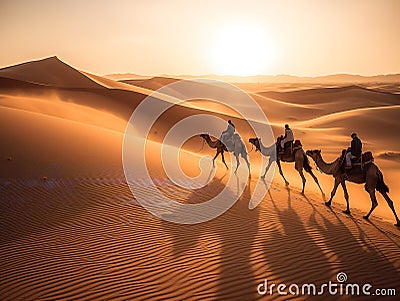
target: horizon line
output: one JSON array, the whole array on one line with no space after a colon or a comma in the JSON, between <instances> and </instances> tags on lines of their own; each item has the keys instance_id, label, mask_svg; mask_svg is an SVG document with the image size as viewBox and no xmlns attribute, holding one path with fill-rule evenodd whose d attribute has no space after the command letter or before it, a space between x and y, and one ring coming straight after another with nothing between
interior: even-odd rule
<instances>
[{"instance_id":1,"label":"horizon line","mask_svg":"<svg viewBox=\"0 0 400 301\"><path fill-rule=\"evenodd\" d=\"M119 72L104 73L102 74L93 72L93 74L98 75L103 77L108 76L112 76L135 75L141 77L172 77L170 78L179 77L198 77L198 78L214 76L215 77L226 77L245 78L268 77L290 77L308 79L314 79L333 76L348 76L368 78L374 77L385 76L396 76L400 75L400 71L392 73L378 73L365 75L354 73L341 72L324 74L316 75L298 75L285 73L275 74L267 74L245 75L222 74L214 73L192 74L188 73L174 74L170 73L148 74L139 73L128 71L123 71ZM67 63L56 55L51 55L45 57L23 61L9 65L4 66L0 66L0 69L8 68L32 62L37 62L52 59L56 59L63 63L68 65L81 71L88 72L92 73L92 71L85 71L69 63Z\"/></svg>"}]
</instances>

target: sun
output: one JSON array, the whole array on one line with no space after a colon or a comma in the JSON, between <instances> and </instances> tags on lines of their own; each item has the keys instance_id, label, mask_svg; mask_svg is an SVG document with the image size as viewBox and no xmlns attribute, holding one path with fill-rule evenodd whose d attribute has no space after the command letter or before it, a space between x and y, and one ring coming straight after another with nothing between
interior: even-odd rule
<instances>
[{"instance_id":1,"label":"sun","mask_svg":"<svg viewBox=\"0 0 400 301\"><path fill-rule=\"evenodd\" d=\"M232 75L245 76L261 74L265 73L265 69L272 59L272 51L271 46L267 41L266 34L262 29L255 26L243 24L240 24L221 27L215 33L215 37L213 53L215 62L220 74L227 75Z\"/></svg>"}]
</instances>

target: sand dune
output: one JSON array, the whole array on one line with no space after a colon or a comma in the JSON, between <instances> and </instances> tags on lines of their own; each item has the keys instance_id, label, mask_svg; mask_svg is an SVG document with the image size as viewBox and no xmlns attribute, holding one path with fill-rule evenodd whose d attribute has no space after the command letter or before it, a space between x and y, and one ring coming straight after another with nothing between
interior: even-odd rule
<instances>
[{"instance_id":1,"label":"sand dune","mask_svg":"<svg viewBox=\"0 0 400 301\"><path fill-rule=\"evenodd\" d=\"M51 57L45 59L24 63L18 65L0 69L0 77L4 77L49 86L68 88L103 88L94 82L75 69L61 61L56 57Z\"/></svg>"},{"instance_id":2,"label":"sand dune","mask_svg":"<svg viewBox=\"0 0 400 301\"><path fill-rule=\"evenodd\" d=\"M306 105L333 105L339 101L348 108L347 106L352 106L356 107L360 106L389 105L398 104L400 101L400 96L391 93L379 91L373 89L356 86L347 86L343 87L311 89L306 89L298 91L280 92L265 92L259 93L260 95L291 103Z\"/></svg>"},{"instance_id":3,"label":"sand dune","mask_svg":"<svg viewBox=\"0 0 400 301\"><path fill-rule=\"evenodd\" d=\"M365 84L387 84L398 83L400 79L400 74L393 74L369 76L364 76L349 74L336 74L323 76L309 77L302 77L282 74L273 76L269 75L243 76L217 75L212 74L196 75L197 76L185 74L177 76L163 75L158 77L174 77L182 79L204 78L235 83L239 85L265 85L275 85L280 86L295 85L300 86L304 84L308 85L334 85ZM127 73L125 74L115 74L105 75L104 77L116 80L149 79L149 76Z\"/></svg>"},{"instance_id":4,"label":"sand dune","mask_svg":"<svg viewBox=\"0 0 400 301\"><path fill-rule=\"evenodd\" d=\"M400 153L390 152L385 152L380 154L379 153L379 157L384 159L400 161Z\"/></svg>"},{"instance_id":5,"label":"sand dune","mask_svg":"<svg viewBox=\"0 0 400 301\"><path fill-rule=\"evenodd\" d=\"M119 82L121 82L136 86L137 86L149 89L154 91L159 89L169 84L179 81L180 79L173 78L157 77L153 77L153 78L142 80L123 80Z\"/></svg>"},{"instance_id":6,"label":"sand dune","mask_svg":"<svg viewBox=\"0 0 400 301\"><path fill-rule=\"evenodd\" d=\"M244 189L237 202L226 213L208 222L195 225L180 225L164 221L147 212L133 196L125 180L121 159L123 134L128 118L138 104L158 87L164 86L175 79L154 78L138 82L122 83L76 70L54 58L0 69L0 139L3 143L0 152L0 293L2 300L245 300L271 299L287 300L288 296L259 296L256 287L266 279L276 284L311 283L320 284L335 280L339 271L347 274L349 283L370 283L376 288L400 288L399 231L393 225L394 219L382 197L378 197L379 205L369 222L361 218L371 204L362 185L349 184L351 217L342 213L345 203L341 191L335 196L332 210L325 207L320 192L307 174L306 196L300 194L301 181L292 164L282 164L291 186L285 188L279 174L275 175L271 188L258 207L249 211L248 204L259 180L260 153L252 151L249 155L252 166L252 178L246 178L246 168L242 165L227 192L226 199L235 198L240 186ZM336 158L341 149L349 145L349 132L358 132L366 148L374 152L377 164L382 171L398 212L400 195L397 179L400 171L398 137L399 98L395 91L382 93L378 87L343 86L339 87L299 85L298 89L284 85L274 91L260 92L251 84L248 90L263 109L271 122L275 135L281 134L284 123L290 122L297 138L301 139L305 148L320 148L328 161ZM254 134L245 119L201 98L182 105L174 106L160 117L152 128L146 148L149 173L161 192L179 202L194 204L207 201L227 186L228 178L224 167L218 159L215 175L208 185L194 190L178 186L166 177L159 156L161 142L170 128L180 120L198 114L210 114L225 119L232 119L250 149L247 139ZM199 161L202 156L214 156L215 150L202 146L202 140L197 136L185 142L180 161L182 170L192 178L199 173ZM334 178L316 172L326 194L330 192ZM210 157L206 157L206 173L212 174ZM236 102L229 89L220 92ZM169 100L163 95L159 95L154 104ZM324 300L337 300L338 296L325 295ZM199 216L208 212L193 212ZM215 86L204 86L211 91ZM384 300L396 300L396 296Z\"/></svg>"},{"instance_id":7,"label":"sand dune","mask_svg":"<svg viewBox=\"0 0 400 301\"><path fill-rule=\"evenodd\" d=\"M0 77L0 95L3 97L18 97L44 100L55 101L62 101L66 103L72 103L85 106L93 109L106 111L124 119L128 119L134 108L148 95L143 93L128 90L114 89L110 89L103 87L101 89L83 88L63 88L34 84L18 80ZM9 103L12 107L17 104Z\"/></svg>"},{"instance_id":8,"label":"sand dune","mask_svg":"<svg viewBox=\"0 0 400 301\"><path fill-rule=\"evenodd\" d=\"M375 148L375 150L382 151L390 149L394 150L398 148L398 144L397 142L400 137L399 132L394 130L398 124L396 119L400 112L400 105L390 106L356 109L327 115L310 120L298 123L298 127L321 128L329 128L339 126L337 133L339 133L345 137L352 131L358 132L359 136L364 138L366 146Z\"/></svg>"}]
</instances>

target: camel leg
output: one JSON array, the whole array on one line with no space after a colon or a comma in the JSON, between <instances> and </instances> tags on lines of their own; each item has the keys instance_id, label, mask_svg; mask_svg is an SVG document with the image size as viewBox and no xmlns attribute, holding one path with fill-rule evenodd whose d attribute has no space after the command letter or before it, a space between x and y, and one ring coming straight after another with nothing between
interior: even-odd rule
<instances>
[{"instance_id":1,"label":"camel leg","mask_svg":"<svg viewBox=\"0 0 400 301\"><path fill-rule=\"evenodd\" d=\"M280 174L283 178L285 182L285 185L289 185L289 183L284 176L283 172L281 167L280 160L278 160L276 161L279 169Z\"/></svg>"},{"instance_id":2,"label":"camel leg","mask_svg":"<svg viewBox=\"0 0 400 301\"><path fill-rule=\"evenodd\" d=\"M244 154L244 156L242 152L242 157L245 161L247 165L249 172L250 174L250 163L248 159L247 153Z\"/></svg>"},{"instance_id":3,"label":"camel leg","mask_svg":"<svg viewBox=\"0 0 400 301\"><path fill-rule=\"evenodd\" d=\"M390 198L388 194L385 192L381 193L387 202L393 213L396 219L396 223L395 226L400 227L400 221L398 217L394 207L393 202Z\"/></svg>"},{"instance_id":4,"label":"camel leg","mask_svg":"<svg viewBox=\"0 0 400 301\"><path fill-rule=\"evenodd\" d=\"M221 153L222 159L222 161L228 170L228 167L225 161L224 154L223 150Z\"/></svg>"},{"instance_id":5,"label":"camel leg","mask_svg":"<svg viewBox=\"0 0 400 301\"><path fill-rule=\"evenodd\" d=\"M330 207L332 202L332 200L335 195L339 184L340 184L340 180L339 180L335 178L334 187L331 193L331 195L330 199L326 202L325 203L326 206Z\"/></svg>"},{"instance_id":6,"label":"camel leg","mask_svg":"<svg viewBox=\"0 0 400 301\"><path fill-rule=\"evenodd\" d=\"M266 168L264 174L260 177L263 179L264 179L266 174L268 171L270 167L273 162L273 161L270 156L269 162Z\"/></svg>"},{"instance_id":7,"label":"camel leg","mask_svg":"<svg viewBox=\"0 0 400 301\"><path fill-rule=\"evenodd\" d=\"M304 191L305 187L306 179L303 173L303 170L302 169L298 170L298 171L302 179L302 190L301 194L305 195L304 194Z\"/></svg>"},{"instance_id":8,"label":"camel leg","mask_svg":"<svg viewBox=\"0 0 400 301\"><path fill-rule=\"evenodd\" d=\"M218 156L220 153L220 152L218 149L217 152L215 156L212 160L213 164L213 167L215 167L215 160Z\"/></svg>"},{"instance_id":9,"label":"camel leg","mask_svg":"<svg viewBox=\"0 0 400 301\"><path fill-rule=\"evenodd\" d=\"M340 183L342 187L344 192L344 196L346 200L347 208L347 209L343 211L343 213L348 214L350 214L349 200L349 196L346 185L344 180Z\"/></svg>"},{"instance_id":10,"label":"camel leg","mask_svg":"<svg viewBox=\"0 0 400 301\"><path fill-rule=\"evenodd\" d=\"M309 172L309 173L312 177L318 186L324 198L325 198L325 195L319 183L318 179L312 171L311 169Z\"/></svg>"},{"instance_id":11,"label":"camel leg","mask_svg":"<svg viewBox=\"0 0 400 301\"><path fill-rule=\"evenodd\" d=\"M370 211L366 214L368 215L363 216L364 219L368 219L371 214L378 205L378 204L375 193L375 189L369 189L368 192L370 194L371 202L372 202Z\"/></svg>"},{"instance_id":12,"label":"camel leg","mask_svg":"<svg viewBox=\"0 0 400 301\"><path fill-rule=\"evenodd\" d=\"M237 171L240 164L239 158L239 154L235 154L236 160L237 165L236 163L235 175Z\"/></svg>"}]
</instances>

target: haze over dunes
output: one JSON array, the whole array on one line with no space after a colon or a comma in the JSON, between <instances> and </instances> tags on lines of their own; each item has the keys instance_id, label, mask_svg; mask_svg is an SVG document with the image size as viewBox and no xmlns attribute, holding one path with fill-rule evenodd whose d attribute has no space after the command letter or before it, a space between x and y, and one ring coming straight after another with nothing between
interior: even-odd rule
<instances>
[{"instance_id":1,"label":"haze over dunes","mask_svg":"<svg viewBox=\"0 0 400 301\"><path fill-rule=\"evenodd\" d=\"M228 189L227 198L235 198L239 187L245 187L237 202L225 213L209 222L193 225L174 224L153 216L141 206L132 194L125 179L121 156L125 129L132 113L149 95L157 106L172 102L171 96L155 91L181 79L172 77L109 76L103 77L75 69L55 56L0 69L0 138L2 145L0 152L0 265L0 295L3 300L220 300L251 300L263 298L257 292L257 286L265 280L275 283L320 284L335 281L338 272L346 272L350 283L370 283L376 288L400 288L399 231L393 225L393 217L385 201L379 196L379 205L368 222L361 218L369 209L370 200L362 185L348 184L352 215L342 214L345 202L340 190L333 202L333 210L326 208L315 184L308 175L305 196L300 194L301 182L292 164L281 164L291 185L286 188L278 173L274 178L268 194L254 210L249 210L248 205L260 177L260 152L251 151L248 139L253 133L244 117L237 112L205 99L195 99L173 106L157 119L150 132L146 148L149 172L157 187L166 195L181 203L198 203L207 201L223 190L227 183L225 168L218 159L215 174L206 186L196 189L181 188L165 175L159 156L163 140L171 128L182 119L199 114L206 114L233 121L242 136L249 153L252 170L251 178L247 178L245 164L239 168L234 189ZM267 117L275 136L282 135L284 123L291 123L296 139L301 139L304 149L320 149L328 161L334 160L349 143L351 132L357 132L364 144L364 150L371 150L388 186L397 211L400 211L400 188L397 182L400 170L399 147L400 86L399 75L366 77L337 75L317 78L267 77L230 78L258 103ZM205 156L207 172L212 174L211 157L216 151L202 145L202 140L196 135L184 143L181 152L182 169L191 176L197 176L200 158ZM325 193L329 193L333 184L332 177L316 172ZM218 91L232 103L236 101L234 88ZM205 91L221 89L210 82L203 82L198 86ZM273 295L277 300L286 300L288 296ZM337 300L338 296L327 295L325 299ZM221 132L226 128L214 125ZM211 128L214 124L199 124Z\"/></svg>"},{"instance_id":2,"label":"haze over dunes","mask_svg":"<svg viewBox=\"0 0 400 301\"><path fill-rule=\"evenodd\" d=\"M177 76L167 75L162 75L159 77L165 77L170 78L172 77L180 79L205 78L230 82L239 83L257 83L258 85L264 83L293 83L300 84L298 83L314 84L348 84L355 83L359 84L364 83L400 83L400 74L390 74L384 75L366 76L347 74L337 74L324 76L308 77L304 77L288 75L278 75L274 76L270 75L240 76L205 74L196 76L190 75L181 75ZM149 76L126 73L124 74L113 74L105 75L106 78L123 81L134 79L148 79Z\"/></svg>"}]
</instances>

